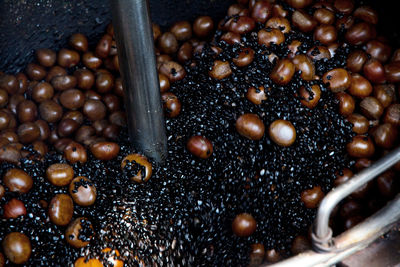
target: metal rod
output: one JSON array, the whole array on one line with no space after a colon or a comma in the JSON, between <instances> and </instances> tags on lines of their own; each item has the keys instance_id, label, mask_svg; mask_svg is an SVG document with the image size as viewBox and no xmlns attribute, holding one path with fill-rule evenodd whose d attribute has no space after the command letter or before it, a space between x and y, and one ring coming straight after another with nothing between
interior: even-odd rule
<instances>
[{"instance_id":1,"label":"metal rod","mask_svg":"<svg viewBox=\"0 0 400 267\"><path fill-rule=\"evenodd\" d=\"M346 231L334 239L334 248L330 251L307 251L273 265L267 265L270 267L290 267L294 266L309 267L317 267L330 266L359 251L365 248L375 240L392 228L400 218L400 193L395 199L390 202L383 208L367 219L363 222Z\"/></svg>"},{"instance_id":2,"label":"metal rod","mask_svg":"<svg viewBox=\"0 0 400 267\"><path fill-rule=\"evenodd\" d=\"M378 175L392 166L400 160L400 147L394 150L378 161L371 166L352 177L350 180L334 189L329 192L322 201L319 207L314 227L313 241L316 248L320 250L329 250L331 245L332 232L329 226L329 219L332 211L339 202Z\"/></svg>"},{"instance_id":3,"label":"metal rod","mask_svg":"<svg viewBox=\"0 0 400 267\"><path fill-rule=\"evenodd\" d=\"M144 0L110 0L111 10L112 8L113 23L118 52L119 65L125 93L125 102L128 119L129 130L131 139L139 150L147 156L160 163L163 162L166 156L167 146L166 136L160 94L159 84L155 57L151 23L149 13L148 1Z\"/></svg>"}]
</instances>

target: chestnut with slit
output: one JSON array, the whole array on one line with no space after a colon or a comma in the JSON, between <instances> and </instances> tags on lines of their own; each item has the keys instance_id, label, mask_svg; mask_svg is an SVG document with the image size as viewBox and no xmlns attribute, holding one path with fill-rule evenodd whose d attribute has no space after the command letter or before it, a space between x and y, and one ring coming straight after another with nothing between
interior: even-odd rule
<instances>
[{"instance_id":1,"label":"chestnut with slit","mask_svg":"<svg viewBox=\"0 0 400 267\"><path fill-rule=\"evenodd\" d=\"M290 32L291 28L290 22L285 18L284 17L276 16L278 17L273 17L268 20L265 25L266 28L272 28L280 30L281 32L285 34Z\"/></svg>"},{"instance_id":2,"label":"chestnut with slit","mask_svg":"<svg viewBox=\"0 0 400 267\"><path fill-rule=\"evenodd\" d=\"M271 72L270 77L276 84L281 85L285 85L289 83L292 79L293 76L295 72L295 66L290 59L283 59L278 61L274 67Z\"/></svg>"},{"instance_id":3,"label":"chestnut with slit","mask_svg":"<svg viewBox=\"0 0 400 267\"><path fill-rule=\"evenodd\" d=\"M179 64L177 62L171 61L167 61L162 63L159 69L159 72L167 76L167 77L171 83L181 80L186 76L186 72L184 68Z\"/></svg>"},{"instance_id":4,"label":"chestnut with slit","mask_svg":"<svg viewBox=\"0 0 400 267\"><path fill-rule=\"evenodd\" d=\"M322 78L324 83L329 85L329 89L333 92L340 92L346 90L351 84L351 77L350 75L345 69L341 68L337 68L329 71L324 74Z\"/></svg>"},{"instance_id":5,"label":"chestnut with slit","mask_svg":"<svg viewBox=\"0 0 400 267\"><path fill-rule=\"evenodd\" d=\"M76 142L72 141L65 147L63 151L64 153L64 157L72 164L79 162L82 164L86 163L87 159L87 153L85 147L84 147L80 144Z\"/></svg>"},{"instance_id":6,"label":"chestnut with slit","mask_svg":"<svg viewBox=\"0 0 400 267\"><path fill-rule=\"evenodd\" d=\"M311 109L315 108L317 106L321 96L321 90L319 85L315 84L316 85L312 85L310 89L305 89L307 88L303 86L301 87L300 88L298 93L301 98L300 102L305 106Z\"/></svg>"},{"instance_id":7,"label":"chestnut with slit","mask_svg":"<svg viewBox=\"0 0 400 267\"><path fill-rule=\"evenodd\" d=\"M134 171L137 170L137 172L133 173L131 173L129 169L128 172L132 175L130 179L135 182L140 183L145 182L149 180L152 174L152 166L150 162L148 161L146 157L139 154L130 154L126 156L125 156L121 163L121 169L125 170L124 169L129 162L131 163L134 170Z\"/></svg>"},{"instance_id":8,"label":"chestnut with slit","mask_svg":"<svg viewBox=\"0 0 400 267\"><path fill-rule=\"evenodd\" d=\"M257 88L253 87L251 87L247 90L246 97L248 100L254 104L259 105L264 101L267 100L267 97L264 86L261 86Z\"/></svg>"},{"instance_id":9,"label":"chestnut with slit","mask_svg":"<svg viewBox=\"0 0 400 267\"><path fill-rule=\"evenodd\" d=\"M272 43L273 44L279 45L285 41L285 37L283 33L278 29L272 28L273 29L270 28L266 29L261 29L258 33L258 43L261 45L265 45L266 47L270 47Z\"/></svg>"},{"instance_id":10,"label":"chestnut with slit","mask_svg":"<svg viewBox=\"0 0 400 267\"><path fill-rule=\"evenodd\" d=\"M65 236L67 243L74 247L75 248L82 248L88 245L94 234L93 227L91 223L87 218L83 217L79 217L69 224L65 232Z\"/></svg>"},{"instance_id":11,"label":"chestnut with slit","mask_svg":"<svg viewBox=\"0 0 400 267\"><path fill-rule=\"evenodd\" d=\"M253 62L255 53L253 49L249 48L242 48L240 52L237 57L233 58L232 60L235 65L239 67L243 67L247 66Z\"/></svg>"},{"instance_id":12,"label":"chestnut with slit","mask_svg":"<svg viewBox=\"0 0 400 267\"><path fill-rule=\"evenodd\" d=\"M72 180L69 186L69 193L71 196L74 202L79 205L84 207L93 205L95 202L97 195L97 191L95 186L91 180L83 176L78 176Z\"/></svg>"},{"instance_id":13,"label":"chestnut with slit","mask_svg":"<svg viewBox=\"0 0 400 267\"><path fill-rule=\"evenodd\" d=\"M310 81L314 79L315 73L315 68L314 64L311 60L310 58L303 54L300 54L293 57L292 61L295 66L296 70L301 72L300 76L303 80L308 81Z\"/></svg>"}]
</instances>

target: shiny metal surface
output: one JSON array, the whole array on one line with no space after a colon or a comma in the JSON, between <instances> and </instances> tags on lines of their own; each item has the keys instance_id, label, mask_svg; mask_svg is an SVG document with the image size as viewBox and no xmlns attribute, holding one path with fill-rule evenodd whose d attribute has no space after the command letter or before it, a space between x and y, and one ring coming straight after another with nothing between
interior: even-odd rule
<instances>
[{"instance_id":1,"label":"shiny metal surface","mask_svg":"<svg viewBox=\"0 0 400 267\"><path fill-rule=\"evenodd\" d=\"M118 49L118 55L121 75L123 82L125 93L125 104L127 111L129 130L131 139L139 150L147 156L160 163L165 159L167 147L165 128L161 103L159 84L155 58L151 23L149 15L149 9L147 0L110 0L116 41Z\"/></svg>"},{"instance_id":2,"label":"shiny metal surface","mask_svg":"<svg viewBox=\"0 0 400 267\"><path fill-rule=\"evenodd\" d=\"M339 262L355 253L364 249L381 236L392 228L395 227L400 219L400 193L395 199L390 202L383 208L363 222L350 229L333 239L334 250L330 251L307 251L273 265L268 265L272 267L291 267L295 266L308 267L326 267ZM397 255L397 259L400 259L400 255Z\"/></svg>"},{"instance_id":3,"label":"shiny metal surface","mask_svg":"<svg viewBox=\"0 0 400 267\"><path fill-rule=\"evenodd\" d=\"M399 222L391 231L386 234L384 238L379 238L373 243L366 248L354 254L347 258L342 261L340 267L400 267L400 224Z\"/></svg>"},{"instance_id":4,"label":"shiny metal surface","mask_svg":"<svg viewBox=\"0 0 400 267\"><path fill-rule=\"evenodd\" d=\"M314 246L317 250L326 251L334 250L338 248L332 245L332 232L329 226L329 219L332 212L339 202L372 179L392 166L400 160L400 147L398 147L384 157L379 160L371 166L352 177L350 180L334 189L329 192L324 198L320 204L314 226L313 243ZM381 225L377 225L377 227L384 227L384 219ZM400 214L400 209L395 212ZM359 237L362 239L365 237L361 236Z\"/></svg>"}]
</instances>

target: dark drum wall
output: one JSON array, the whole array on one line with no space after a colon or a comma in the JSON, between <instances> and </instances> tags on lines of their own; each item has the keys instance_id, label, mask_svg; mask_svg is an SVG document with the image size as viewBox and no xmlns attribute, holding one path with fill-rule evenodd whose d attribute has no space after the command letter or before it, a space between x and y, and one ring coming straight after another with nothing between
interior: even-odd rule
<instances>
[{"instance_id":1,"label":"dark drum wall","mask_svg":"<svg viewBox=\"0 0 400 267\"><path fill-rule=\"evenodd\" d=\"M12 73L18 71L33 59L33 51L38 48L50 48L57 49L65 45L68 37L73 33L78 31L95 39L102 32L111 19L109 8L109 0L76 0L72 1L62 0L0 0L0 70ZM176 21L183 20L191 20L200 15L210 15L215 18L221 18L225 13L232 0L185 0L181 1L173 0L150 0L151 14L153 21L164 27Z\"/></svg>"},{"instance_id":2,"label":"dark drum wall","mask_svg":"<svg viewBox=\"0 0 400 267\"><path fill-rule=\"evenodd\" d=\"M57 49L63 46L71 34L78 31L96 39L110 21L109 0L76 0L72 1L64 0L0 0L0 70L12 73L19 71L33 58L33 50L46 47ZM164 27L176 21L183 20L192 21L197 15L210 15L215 18L220 18L226 13L227 7L235 0L150 0L151 14L153 21ZM396 47L400 47L400 32L399 13L400 1L395 0L363 1L367 2L377 9L380 15L381 26L379 30L391 40Z\"/></svg>"}]
</instances>

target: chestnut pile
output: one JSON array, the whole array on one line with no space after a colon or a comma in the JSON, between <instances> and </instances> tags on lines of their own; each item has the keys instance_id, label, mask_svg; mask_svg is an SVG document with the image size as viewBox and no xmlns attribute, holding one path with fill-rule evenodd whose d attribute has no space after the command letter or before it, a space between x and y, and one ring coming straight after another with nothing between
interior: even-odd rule
<instances>
[{"instance_id":1,"label":"chestnut pile","mask_svg":"<svg viewBox=\"0 0 400 267\"><path fill-rule=\"evenodd\" d=\"M154 23L153 32L159 82L168 138L168 156L164 165L155 164L130 146L127 134L122 85L112 24L108 25L104 34L92 48L87 37L79 33L71 35L67 47L57 51L46 48L36 50L36 61L28 64L24 72L13 74L0 73L0 241L0 267L10 264L23 264L30 266L72 265L76 267L91 266L256 266L264 262L272 263L310 248L310 227L320 202L329 190L351 179L352 175L369 166L399 143L398 132L400 124L400 49L396 50L376 30L379 15L371 8L349 0L314 1L310 0L239 0L228 8L226 17L217 23L207 16L200 16L191 23L187 21L175 22L165 33ZM355 192L338 206L330 225L337 233L352 227L379 209L398 192L399 164Z\"/></svg>"}]
</instances>

